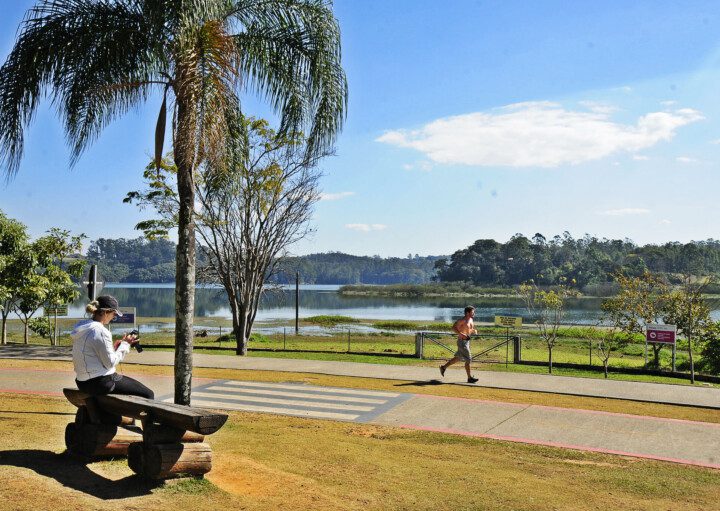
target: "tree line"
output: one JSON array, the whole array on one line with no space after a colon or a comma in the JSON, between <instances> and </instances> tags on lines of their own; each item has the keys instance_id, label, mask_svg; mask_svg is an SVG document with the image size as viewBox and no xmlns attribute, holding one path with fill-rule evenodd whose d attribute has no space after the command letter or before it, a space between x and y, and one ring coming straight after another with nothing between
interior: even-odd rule
<instances>
[{"instance_id":1,"label":"tree line","mask_svg":"<svg viewBox=\"0 0 720 511\"><path fill-rule=\"evenodd\" d=\"M277 272L268 280L278 284L290 284L295 282L295 274L299 271L302 284L396 284L401 283L416 284L430 282L435 274L434 264L440 256L423 256L408 254L407 258L370 256L357 256L335 252L280 258ZM174 281L176 243L162 238L150 239L139 237L135 239L117 239L101 238L91 242L87 254L88 261L97 264L104 279L109 282L166 283ZM200 268L206 264L206 251L201 248L198 252Z\"/></svg>"},{"instance_id":2,"label":"tree line","mask_svg":"<svg viewBox=\"0 0 720 511\"><path fill-rule=\"evenodd\" d=\"M595 294L602 294L603 288L614 280L613 275L641 276L646 272L664 275L672 280L674 276L685 274L700 276L716 275L720 266L720 241L712 239L685 243L671 242L660 245L651 244L640 246L628 239L602 239L588 235L577 240L567 232L549 239L538 233L530 239L521 234L517 234L504 244L491 239L479 239L468 247L457 251L448 258L440 258L435 264L438 280L445 282L460 281L487 286L514 286L530 281L544 285L553 285L565 282L575 288Z\"/></svg>"}]
</instances>

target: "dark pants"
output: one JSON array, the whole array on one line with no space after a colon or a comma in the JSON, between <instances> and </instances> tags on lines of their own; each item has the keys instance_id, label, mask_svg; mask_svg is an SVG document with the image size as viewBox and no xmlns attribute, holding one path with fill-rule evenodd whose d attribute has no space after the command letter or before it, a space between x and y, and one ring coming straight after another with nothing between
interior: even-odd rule
<instances>
[{"instance_id":1,"label":"dark pants","mask_svg":"<svg viewBox=\"0 0 720 511\"><path fill-rule=\"evenodd\" d=\"M154 399L154 392L150 389L135 379L115 373L115 374L93 378L86 381L76 381L78 389L91 395L119 394L140 396L150 399Z\"/></svg>"}]
</instances>

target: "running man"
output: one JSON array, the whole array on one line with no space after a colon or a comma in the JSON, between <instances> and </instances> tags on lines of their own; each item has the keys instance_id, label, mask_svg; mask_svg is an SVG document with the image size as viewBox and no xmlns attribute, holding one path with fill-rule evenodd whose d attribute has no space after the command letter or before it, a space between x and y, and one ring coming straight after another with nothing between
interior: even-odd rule
<instances>
[{"instance_id":1,"label":"running man","mask_svg":"<svg viewBox=\"0 0 720 511\"><path fill-rule=\"evenodd\" d=\"M443 378L447 368L451 365L460 361L464 361L467 378L467 383L475 383L479 380L471 375L471 369L470 365L472 360L470 349L470 339L472 334L478 333L474 327L473 319L475 312L475 306L467 306L464 310L464 317L456 321L451 329L458 334L457 345L458 349L453 358L449 360L444 364L440 366L440 371Z\"/></svg>"}]
</instances>

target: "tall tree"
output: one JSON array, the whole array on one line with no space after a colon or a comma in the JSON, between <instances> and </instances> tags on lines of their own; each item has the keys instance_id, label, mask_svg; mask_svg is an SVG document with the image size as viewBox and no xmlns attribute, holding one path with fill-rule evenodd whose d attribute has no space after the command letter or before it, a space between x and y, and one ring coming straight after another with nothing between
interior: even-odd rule
<instances>
[{"instance_id":1,"label":"tall tree","mask_svg":"<svg viewBox=\"0 0 720 511\"><path fill-rule=\"evenodd\" d=\"M229 139L229 159L227 171L218 172L210 165L196 182L196 228L201 240L200 251L207 263L198 270L204 281L221 285L225 290L232 315L237 355L246 355L251 331L266 281L275 275L288 247L309 233L308 223L314 204L319 200L317 158L306 158L303 138L277 134L265 120L239 118L244 127L240 132L249 134L247 139ZM138 202L141 207L150 205L161 217L138 224L147 236L166 235L166 229L174 226L177 219L178 198L174 190L175 167L163 165L163 173L156 173L152 165L145 170L149 188L141 192L130 192L126 200Z\"/></svg>"},{"instance_id":2,"label":"tall tree","mask_svg":"<svg viewBox=\"0 0 720 511\"><path fill-rule=\"evenodd\" d=\"M226 112L240 107L240 95L247 91L258 92L280 115L282 133L306 132L308 136L308 155L330 146L341 128L346 109L347 87L341 64L339 28L329 0L42 0L29 10L19 29L17 41L0 72L0 162L11 176L18 171L24 147L24 133L43 95L49 95L64 121L74 163L108 123L160 92L162 97L155 138L155 156L158 166L162 157L168 102L172 113L172 140L180 204L176 272L175 403L189 404L192 372L192 345L195 280L194 184L198 167L209 161L220 162L228 129Z\"/></svg>"},{"instance_id":3,"label":"tall tree","mask_svg":"<svg viewBox=\"0 0 720 511\"><path fill-rule=\"evenodd\" d=\"M7 339L7 321L9 314L16 308L19 290L26 285L32 269L28 247L28 237L25 226L19 222L6 216L0 210L0 319L1 323L0 332L0 344L5 344Z\"/></svg>"}]
</instances>

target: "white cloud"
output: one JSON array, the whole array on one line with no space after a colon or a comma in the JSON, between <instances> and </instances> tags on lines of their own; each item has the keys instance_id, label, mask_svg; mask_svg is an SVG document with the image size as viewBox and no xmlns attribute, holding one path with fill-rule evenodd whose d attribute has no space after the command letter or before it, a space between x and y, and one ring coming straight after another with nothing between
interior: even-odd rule
<instances>
[{"instance_id":1,"label":"white cloud","mask_svg":"<svg viewBox=\"0 0 720 511\"><path fill-rule=\"evenodd\" d=\"M415 164L404 164L402 169L408 170L412 170L416 169L427 172L431 171L433 167L432 163L426 160L422 160L414 163Z\"/></svg>"},{"instance_id":2,"label":"white cloud","mask_svg":"<svg viewBox=\"0 0 720 511\"><path fill-rule=\"evenodd\" d=\"M668 225L672 223L670 220L666 219L661 219L659 223L664 225Z\"/></svg>"},{"instance_id":3,"label":"white cloud","mask_svg":"<svg viewBox=\"0 0 720 511\"><path fill-rule=\"evenodd\" d=\"M321 201L333 201L342 199L351 196L355 194L355 192L345 191L346 192L328 193L321 193L320 198Z\"/></svg>"},{"instance_id":4,"label":"white cloud","mask_svg":"<svg viewBox=\"0 0 720 511\"><path fill-rule=\"evenodd\" d=\"M634 126L613 122L607 113L568 110L553 102L530 102L510 105L487 113L479 112L438 119L416 130L393 130L385 133L375 141L418 150L434 163L481 166L540 167L554 167L565 164L577 164L602 158L620 152L637 152L663 141L671 140L680 127L704 119L700 112L690 109L679 109L672 112L652 112L640 117Z\"/></svg>"},{"instance_id":5,"label":"white cloud","mask_svg":"<svg viewBox=\"0 0 720 511\"><path fill-rule=\"evenodd\" d=\"M667 100L665 101L661 101L660 103L662 106L669 107L674 105L678 102L674 100Z\"/></svg>"},{"instance_id":6,"label":"white cloud","mask_svg":"<svg viewBox=\"0 0 720 511\"><path fill-rule=\"evenodd\" d=\"M598 213L598 214L608 216L619 216L638 215L642 215L650 213L650 210L642 208L623 208L617 209L606 210Z\"/></svg>"},{"instance_id":7,"label":"white cloud","mask_svg":"<svg viewBox=\"0 0 720 511\"><path fill-rule=\"evenodd\" d=\"M617 111L619 109L612 105L604 103L593 101L581 101L578 103L585 107L592 112L602 114L609 114Z\"/></svg>"},{"instance_id":8,"label":"white cloud","mask_svg":"<svg viewBox=\"0 0 720 511\"><path fill-rule=\"evenodd\" d=\"M715 139L710 141L710 144L719 145L720 145L720 139Z\"/></svg>"},{"instance_id":9,"label":"white cloud","mask_svg":"<svg viewBox=\"0 0 720 511\"><path fill-rule=\"evenodd\" d=\"M645 161L649 160L649 157L644 155L633 155L632 159L636 161Z\"/></svg>"},{"instance_id":10,"label":"white cloud","mask_svg":"<svg viewBox=\"0 0 720 511\"><path fill-rule=\"evenodd\" d=\"M679 156L681 157L676 157L675 159L677 162L686 164L697 163L700 161L696 159L691 157L683 156Z\"/></svg>"},{"instance_id":11,"label":"white cloud","mask_svg":"<svg viewBox=\"0 0 720 511\"><path fill-rule=\"evenodd\" d=\"M345 224L345 228L361 232L379 231L384 230L388 227L383 224L373 224L355 223L353 224Z\"/></svg>"}]
</instances>

